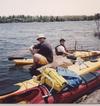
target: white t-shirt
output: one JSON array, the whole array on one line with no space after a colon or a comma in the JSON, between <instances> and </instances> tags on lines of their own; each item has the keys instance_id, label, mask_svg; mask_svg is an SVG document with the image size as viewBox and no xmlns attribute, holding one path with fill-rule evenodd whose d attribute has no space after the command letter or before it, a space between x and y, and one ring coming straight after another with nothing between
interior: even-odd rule
<instances>
[{"instance_id":1,"label":"white t-shirt","mask_svg":"<svg viewBox=\"0 0 100 106\"><path fill-rule=\"evenodd\" d=\"M57 51L59 52L66 53L66 52L65 48L61 45L57 47Z\"/></svg>"}]
</instances>

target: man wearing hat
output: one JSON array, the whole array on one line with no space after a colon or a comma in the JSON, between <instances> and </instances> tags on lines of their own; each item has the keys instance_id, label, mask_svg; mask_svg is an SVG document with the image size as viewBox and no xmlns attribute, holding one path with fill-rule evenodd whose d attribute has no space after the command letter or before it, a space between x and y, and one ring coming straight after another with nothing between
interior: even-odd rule
<instances>
[{"instance_id":1,"label":"man wearing hat","mask_svg":"<svg viewBox=\"0 0 100 106\"><path fill-rule=\"evenodd\" d=\"M46 42L46 38L43 34L39 34L37 38L37 41L40 42L36 45L30 47L30 50L33 56L34 63L35 67L37 65L38 67L38 65L42 66L40 65L45 65L49 63L53 62L53 52L50 44Z\"/></svg>"}]
</instances>

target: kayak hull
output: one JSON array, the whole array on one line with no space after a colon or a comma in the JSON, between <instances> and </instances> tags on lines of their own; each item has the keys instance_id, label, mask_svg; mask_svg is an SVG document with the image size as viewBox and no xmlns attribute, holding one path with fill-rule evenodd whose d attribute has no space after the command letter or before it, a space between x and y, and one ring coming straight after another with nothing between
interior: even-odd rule
<instances>
[{"instance_id":1,"label":"kayak hull","mask_svg":"<svg viewBox=\"0 0 100 106\"><path fill-rule=\"evenodd\" d=\"M34 80L35 79L32 79L28 80L15 84L16 87L19 86L19 89L15 91L13 91L10 93L4 94L6 95L0 94L0 101L1 99L5 99L5 98L13 96L17 94L19 95L19 94L24 92L25 91L30 90L39 85L39 82ZM5 90L6 92L6 89Z\"/></svg>"},{"instance_id":2,"label":"kayak hull","mask_svg":"<svg viewBox=\"0 0 100 106\"><path fill-rule=\"evenodd\" d=\"M82 84L75 88L71 89L70 90L56 93L53 96L51 93L51 96L48 90L45 86L41 85L28 90L25 90L15 94L16 95L5 97L7 98L2 98L0 99L0 103L21 103L36 104L42 104L57 103L72 103L78 99L79 98L86 94L87 94L93 91L96 87L100 86L100 71L96 71L98 72L90 73L88 74L93 76L93 77L89 79L87 75L85 76L81 76L85 79Z\"/></svg>"},{"instance_id":3,"label":"kayak hull","mask_svg":"<svg viewBox=\"0 0 100 106\"><path fill-rule=\"evenodd\" d=\"M74 88L74 89L68 92L64 92L57 95L57 97L55 94L55 103L73 103L74 102L81 97L86 94L90 93L91 90L91 93L94 89L100 85L99 80L100 82L100 76L99 79L95 79L91 81L86 84L81 84L78 88Z\"/></svg>"}]
</instances>

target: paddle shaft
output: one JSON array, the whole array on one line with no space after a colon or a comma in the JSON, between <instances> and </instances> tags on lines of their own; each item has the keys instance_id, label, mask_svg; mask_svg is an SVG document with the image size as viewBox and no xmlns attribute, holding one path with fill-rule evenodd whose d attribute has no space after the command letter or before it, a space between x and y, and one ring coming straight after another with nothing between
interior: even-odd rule
<instances>
[{"instance_id":1,"label":"paddle shaft","mask_svg":"<svg viewBox=\"0 0 100 106\"><path fill-rule=\"evenodd\" d=\"M8 57L8 60L11 61L15 60L16 59L27 59L24 57Z\"/></svg>"}]
</instances>

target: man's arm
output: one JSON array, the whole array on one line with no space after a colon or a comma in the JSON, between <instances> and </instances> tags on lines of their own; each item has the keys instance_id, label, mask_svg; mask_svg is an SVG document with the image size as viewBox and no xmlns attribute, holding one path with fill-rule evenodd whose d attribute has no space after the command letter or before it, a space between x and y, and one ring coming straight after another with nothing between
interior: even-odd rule
<instances>
[{"instance_id":1,"label":"man's arm","mask_svg":"<svg viewBox=\"0 0 100 106\"><path fill-rule=\"evenodd\" d=\"M71 54L67 52L63 46L58 46L60 47L57 47L58 52L61 52L66 55L71 55Z\"/></svg>"},{"instance_id":2,"label":"man's arm","mask_svg":"<svg viewBox=\"0 0 100 106\"><path fill-rule=\"evenodd\" d=\"M63 46L60 46L56 49L58 49L58 52L62 52L64 55L65 57L66 55L68 59L76 60L76 56L75 58L74 54L68 53Z\"/></svg>"},{"instance_id":3,"label":"man's arm","mask_svg":"<svg viewBox=\"0 0 100 106\"><path fill-rule=\"evenodd\" d=\"M39 50L40 49L35 49L33 45L30 47L29 48L30 52L32 53L30 54L34 54L38 52Z\"/></svg>"}]
</instances>

